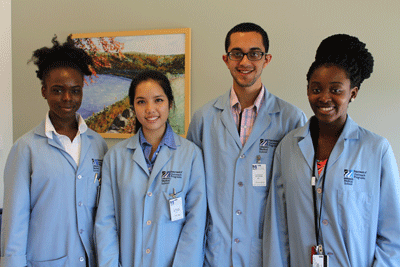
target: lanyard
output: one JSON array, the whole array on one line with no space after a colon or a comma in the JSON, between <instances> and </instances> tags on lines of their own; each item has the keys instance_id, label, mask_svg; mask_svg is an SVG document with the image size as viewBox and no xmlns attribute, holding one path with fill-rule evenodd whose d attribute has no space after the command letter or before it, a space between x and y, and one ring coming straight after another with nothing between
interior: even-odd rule
<instances>
[{"instance_id":1,"label":"lanyard","mask_svg":"<svg viewBox=\"0 0 400 267\"><path fill-rule=\"evenodd\" d=\"M315 166L317 165L316 158L316 150L314 155L313 164L313 169L311 181L313 198L314 216L314 222L316 238L316 243L318 246L319 252L319 254L323 254L323 249L321 245L318 245L319 243L319 237L321 230L321 218L322 208L324 189L326 174L328 163L329 157L324 167L324 171L322 176L319 178L323 180L322 181L321 204L320 202L319 216L318 217L317 199L315 187L316 187ZM318 220L319 217L319 222Z\"/></svg>"}]
</instances>

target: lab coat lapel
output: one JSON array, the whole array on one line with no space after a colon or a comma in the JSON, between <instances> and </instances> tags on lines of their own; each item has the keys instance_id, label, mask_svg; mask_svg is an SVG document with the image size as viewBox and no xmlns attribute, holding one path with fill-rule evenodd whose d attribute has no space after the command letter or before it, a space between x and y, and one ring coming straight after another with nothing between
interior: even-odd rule
<instances>
[{"instance_id":1,"label":"lab coat lapel","mask_svg":"<svg viewBox=\"0 0 400 267\"><path fill-rule=\"evenodd\" d=\"M223 125L235 141L239 148L240 148L241 150L242 146L239 135L238 130L236 127L231 111L230 102L230 91L227 92L227 93L214 104L214 107L221 110L221 120Z\"/></svg>"},{"instance_id":2,"label":"lab coat lapel","mask_svg":"<svg viewBox=\"0 0 400 267\"><path fill-rule=\"evenodd\" d=\"M165 145L163 145L160 150L159 154L158 154L154 164L153 169L150 175L150 179L149 181L147 190L149 190L149 188L162 169L170 159L171 157L171 152L169 147Z\"/></svg>"},{"instance_id":3,"label":"lab coat lapel","mask_svg":"<svg viewBox=\"0 0 400 267\"><path fill-rule=\"evenodd\" d=\"M144 172L149 176L149 172L145 159L142 148L139 141L139 134L135 134L131 139L129 143L127 144L127 148L130 149L134 150L132 157L132 160L141 167Z\"/></svg>"},{"instance_id":4,"label":"lab coat lapel","mask_svg":"<svg viewBox=\"0 0 400 267\"><path fill-rule=\"evenodd\" d=\"M306 125L300 128L298 132L294 136L298 141L298 145L311 171L313 169L314 149L310 131L309 128L310 124L310 120L309 120Z\"/></svg>"},{"instance_id":5,"label":"lab coat lapel","mask_svg":"<svg viewBox=\"0 0 400 267\"><path fill-rule=\"evenodd\" d=\"M89 150L91 146L90 138L87 133L83 133L82 135L81 133L81 148L80 161L80 165L78 166L82 166L85 159L86 155Z\"/></svg>"},{"instance_id":6,"label":"lab coat lapel","mask_svg":"<svg viewBox=\"0 0 400 267\"><path fill-rule=\"evenodd\" d=\"M346 122L342 132L334 147L328 160L327 170L337 161L343 152L344 150L345 144L347 139L359 139L359 135L358 126L348 115Z\"/></svg>"}]
</instances>

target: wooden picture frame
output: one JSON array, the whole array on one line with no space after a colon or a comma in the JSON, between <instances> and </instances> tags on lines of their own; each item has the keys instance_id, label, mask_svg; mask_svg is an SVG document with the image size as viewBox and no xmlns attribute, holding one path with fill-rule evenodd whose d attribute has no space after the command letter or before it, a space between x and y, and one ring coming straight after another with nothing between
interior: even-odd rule
<instances>
[{"instance_id":1,"label":"wooden picture frame","mask_svg":"<svg viewBox=\"0 0 400 267\"><path fill-rule=\"evenodd\" d=\"M127 138L133 135L134 117L129 101L128 93L131 77L143 70L152 69L161 71L169 78L175 99L175 108L170 112L169 121L174 131L185 138L189 126L190 116L190 78L191 50L191 28L185 28L175 29L111 32L72 34L71 36L77 47L83 48L94 60L93 75L85 78L85 83L83 91L83 99L81 107L78 111L85 120L89 127L97 132L105 138Z\"/></svg>"}]
</instances>

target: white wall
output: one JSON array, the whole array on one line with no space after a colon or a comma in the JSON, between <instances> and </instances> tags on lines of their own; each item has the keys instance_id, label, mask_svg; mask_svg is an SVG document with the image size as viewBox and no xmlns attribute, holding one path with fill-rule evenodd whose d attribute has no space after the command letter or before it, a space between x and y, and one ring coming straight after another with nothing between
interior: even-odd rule
<instances>
[{"instance_id":1,"label":"white wall","mask_svg":"<svg viewBox=\"0 0 400 267\"><path fill-rule=\"evenodd\" d=\"M370 79L365 81L355 103L350 106L349 113L355 121L364 127L388 138L393 147L397 160L400 161L400 141L398 137L400 130L400 107L398 103L400 96L399 86L400 80L400 26L399 19L400 1L396 0L373 1L369 0L305 0L301 1L285 0L249 0L245 2L234 0L166 0L133 1L129 0L99 0L95 1L61 0L19 0L13 2L12 15L13 89L14 141L39 123L43 118L48 108L40 93L40 83L35 74L35 66L26 64L34 49L51 45L50 41L54 34L58 35L60 40L64 40L69 33L77 33L158 29L187 27L192 28L192 112L213 98L228 90L233 81L221 58L224 51L224 38L229 29L240 22L249 21L259 24L269 33L271 46L270 52L273 56L271 64L263 71L263 81L271 92L303 109L308 116L312 115L306 96L306 73L313 60L317 46L327 36L337 33L347 33L358 37L367 44L375 59L375 69ZM107 140L110 146L120 140Z\"/></svg>"},{"instance_id":2,"label":"white wall","mask_svg":"<svg viewBox=\"0 0 400 267\"><path fill-rule=\"evenodd\" d=\"M11 1L0 1L0 208L3 208L3 193L4 189L3 182L3 175L5 162L13 141L12 120L12 103L11 70Z\"/></svg>"}]
</instances>

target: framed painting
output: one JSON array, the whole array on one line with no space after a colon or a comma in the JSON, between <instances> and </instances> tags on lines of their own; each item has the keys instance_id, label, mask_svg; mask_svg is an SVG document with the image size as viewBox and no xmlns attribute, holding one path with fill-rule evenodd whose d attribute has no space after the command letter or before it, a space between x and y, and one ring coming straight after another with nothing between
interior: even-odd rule
<instances>
[{"instance_id":1,"label":"framed painting","mask_svg":"<svg viewBox=\"0 0 400 267\"><path fill-rule=\"evenodd\" d=\"M94 64L91 70L93 74L89 77L85 77L82 105L78 111L82 116L89 127L100 134L105 138L128 138L134 134L134 114L129 102L128 91L133 76L145 70L157 70L165 74L171 82L176 107L170 111L169 122L175 132L182 136L186 136L190 118L190 85L191 33L190 28L181 28L179 29L171 29L136 31L72 34L71 36L76 46L82 48L92 57Z\"/></svg>"}]
</instances>

